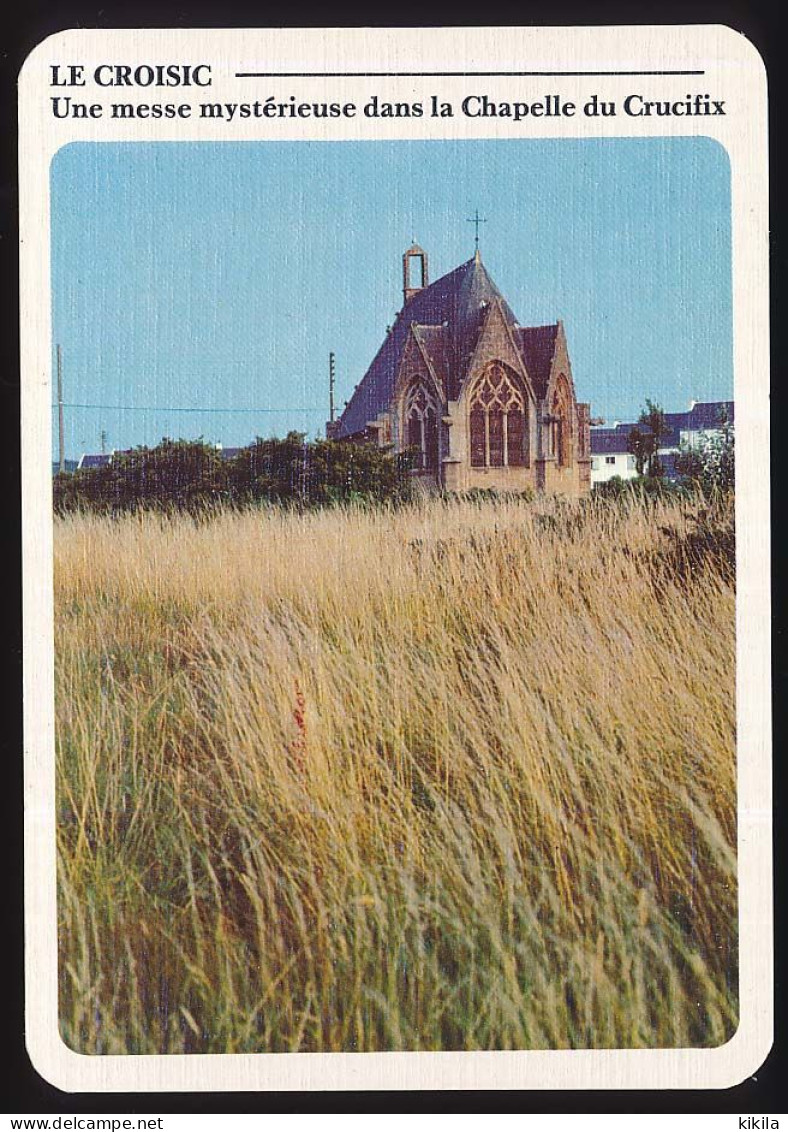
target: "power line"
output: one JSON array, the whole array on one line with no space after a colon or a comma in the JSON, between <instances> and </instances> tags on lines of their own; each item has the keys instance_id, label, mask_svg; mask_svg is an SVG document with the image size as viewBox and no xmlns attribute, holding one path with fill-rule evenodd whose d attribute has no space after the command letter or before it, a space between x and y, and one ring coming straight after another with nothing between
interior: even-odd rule
<instances>
[{"instance_id":1,"label":"power line","mask_svg":"<svg viewBox=\"0 0 788 1132\"><path fill-rule=\"evenodd\" d=\"M250 414L273 413L296 413L322 415L323 410L316 408L290 407L278 408L229 408L137 406L106 405L62 402L65 407L80 409L111 411L137 411L165 413ZM53 404L52 408L59 408L59 403Z\"/></svg>"}]
</instances>

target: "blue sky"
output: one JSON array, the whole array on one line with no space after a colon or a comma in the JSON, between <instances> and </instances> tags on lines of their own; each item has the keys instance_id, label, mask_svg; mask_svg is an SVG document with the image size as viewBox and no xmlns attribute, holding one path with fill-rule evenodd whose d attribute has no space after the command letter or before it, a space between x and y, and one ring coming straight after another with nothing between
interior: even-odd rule
<instances>
[{"instance_id":1,"label":"blue sky","mask_svg":"<svg viewBox=\"0 0 788 1132\"><path fill-rule=\"evenodd\" d=\"M690 399L715 400L733 396L729 164L723 148L707 138L657 139L376 142L73 144L57 152L52 167L53 375L56 342L62 344L67 457L98 450L103 429L108 448L157 443L164 435L239 444L292 429L321 433L328 414L328 353L336 352L338 407L352 395L401 304L401 256L414 237L428 251L431 282L472 256L474 228L467 220L477 207L484 218L480 238L483 261L523 326L564 319L578 396L609 422L633 418L648 396L672 411L686 408Z\"/></svg>"}]
</instances>

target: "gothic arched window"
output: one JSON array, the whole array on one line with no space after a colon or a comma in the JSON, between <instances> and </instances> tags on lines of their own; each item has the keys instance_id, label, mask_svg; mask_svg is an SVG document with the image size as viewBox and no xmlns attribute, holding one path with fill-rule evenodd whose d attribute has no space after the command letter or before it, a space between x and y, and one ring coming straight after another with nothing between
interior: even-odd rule
<instances>
[{"instance_id":1,"label":"gothic arched window","mask_svg":"<svg viewBox=\"0 0 788 1132\"><path fill-rule=\"evenodd\" d=\"M438 407L435 397L421 378L415 378L406 395L404 405L405 445L420 454L420 467L425 470L435 470L438 466Z\"/></svg>"},{"instance_id":2,"label":"gothic arched window","mask_svg":"<svg viewBox=\"0 0 788 1132\"><path fill-rule=\"evenodd\" d=\"M485 371L474 386L470 400L470 454L472 467L527 466L527 417L524 394L500 363L492 363Z\"/></svg>"},{"instance_id":3,"label":"gothic arched window","mask_svg":"<svg viewBox=\"0 0 788 1132\"><path fill-rule=\"evenodd\" d=\"M562 373L558 380L551 407L551 442L552 454L557 457L557 462L560 467L568 467L572 462L572 445L573 441L572 416L572 402L571 395L566 377Z\"/></svg>"}]
</instances>

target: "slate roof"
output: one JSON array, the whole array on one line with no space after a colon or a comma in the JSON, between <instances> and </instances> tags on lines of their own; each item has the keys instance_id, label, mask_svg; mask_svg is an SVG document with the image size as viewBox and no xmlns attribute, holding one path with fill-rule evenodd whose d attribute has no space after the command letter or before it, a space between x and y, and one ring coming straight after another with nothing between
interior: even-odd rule
<instances>
[{"instance_id":1,"label":"slate roof","mask_svg":"<svg viewBox=\"0 0 788 1132\"><path fill-rule=\"evenodd\" d=\"M451 378L452 360L445 326L424 326L416 324L414 328L417 339L427 355L435 373L444 390L448 389L451 384Z\"/></svg>"},{"instance_id":2,"label":"slate roof","mask_svg":"<svg viewBox=\"0 0 788 1132\"><path fill-rule=\"evenodd\" d=\"M603 455L624 454L628 452L628 443L629 433L633 425L624 425L614 428L591 428L591 453Z\"/></svg>"},{"instance_id":3,"label":"slate roof","mask_svg":"<svg viewBox=\"0 0 788 1132\"><path fill-rule=\"evenodd\" d=\"M111 461L111 454L83 454L78 465L78 470L85 470L98 468L107 466Z\"/></svg>"},{"instance_id":4,"label":"slate roof","mask_svg":"<svg viewBox=\"0 0 788 1132\"><path fill-rule=\"evenodd\" d=\"M478 252L473 258L412 296L399 313L390 331L339 419L338 435L344 437L361 432L390 402L393 395L397 371L411 328L415 324L417 338L427 353L438 378L442 382L446 399L456 399L470 362L489 306L497 300L518 344L526 353L525 364L536 385L546 384L558 327L519 328L513 313L488 273Z\"/></svg>"},{"instance_id":5,"label":"slate roof","mask_svg":"<svg viewBox=\"0 0 788 1132\"><path fill-rule=\"evenodd\" d=\"M729 423L733 424L735 420L735 409L733 400L720 402L696 403L687 415L689 422L684 428L701 431L714 430L720 428L720 416L723 411Z\"/></svg>"},{"instance_id":6,"label":"slate roof","mask_svg":"<svg viewBox=\"0 0 788 1132\"><path fill-rule=\"evenodd\" d=\"M518 327L515 336L528 372L534 386L534 391L537 398L543 398L547 390L558 331L558 323L536 327Z\"/></svg>"}]
</instances>

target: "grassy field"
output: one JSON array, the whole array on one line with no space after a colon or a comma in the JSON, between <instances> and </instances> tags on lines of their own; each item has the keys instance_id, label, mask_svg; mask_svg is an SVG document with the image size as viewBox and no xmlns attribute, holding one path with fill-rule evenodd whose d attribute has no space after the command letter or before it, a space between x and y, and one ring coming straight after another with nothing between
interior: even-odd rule
<instances>
[{"instance_id":1,"label":"grassy field","mask_svg":"<svg viewBox=\"0 0 788 1132\"><path fill-rule=\"evenodd\" d=\"M569 504L541 501L422 502L397 511L227 512L202 521L143 514L115 519L79 516L56 521L57 734L61 1033L71 1048L88 1053L479 1049L698 1046L726 1042L737 1025L733 519L730 502L708 511L698 500Z\"/></svg>"}]
</instances>

